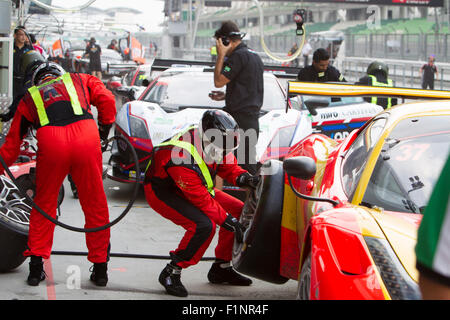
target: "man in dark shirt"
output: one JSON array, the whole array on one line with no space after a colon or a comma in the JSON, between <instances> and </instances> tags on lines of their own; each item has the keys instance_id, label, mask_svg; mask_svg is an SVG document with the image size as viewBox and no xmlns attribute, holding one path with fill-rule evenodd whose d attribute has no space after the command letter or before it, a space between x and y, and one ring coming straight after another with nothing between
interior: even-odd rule
<instances>
[{"instance_id":1,"label":"man in dark shirt","mask_svg":"<svg viewBox=\"0 0 450 320\"><path fill-rule=\"evenodd\" d=\"M97 78L101 80L102 79L101 58L100 59L101 54L101 50L100 46L96 43L96 39L92 37L86 49L85 55L88 55L90 60L90 65L89 63L90 70L92 75L96 76Z\"/></svg>"},{"instance_id":2,"label":"man in dark shirt","mask_svg":"<svg viewBox=\"0 0 450 320\"><path fill-rule=\"evenodd\" d=\"M263 101L264 89L263 78L264 66L260 57L253 51L248 48L242 41L243 35L235 23L231 21L225 21L215 33L217 52L217 57L214 74L214 83L215 87L220 88L226 85L226 92L218 91L213 91L210 95L213 100L225 100L225 106L224 110L231 114L238 124L241 130L240 146L237 152L238 163L252 174L255 174L257 170L256 159L256 145L259 134L259 114ZM245 155L245 159L241 158Z\"/></svg>"},{"instance_id":3,"label":"man in dark shirt","mask_svg":"<svg viewBox=\"0 0 450 320\"><path fill-rule=\"evenodd\" d=\"M313 57L313 63L309 66L301 69L298 74L297 79L298 81L313 82L344 82L346 81L342 74L334 67L329 64L330 56L328 52L323 48L319 48L314 52Z\"/></svg>"},{"instance_id":4,"label":"man in dark shirt","mask_svg":"<svg viewBox=\"0 0 450 320\"><path fill-rule=\"evenodd\" d=\"M422 88L425 89L429 88L432 90L434 89L434 85L435 73L437 78L438 74L438 71L436 65L434 64L435 58L431 55L428 59L428 64L425 64L421 67L420 72L422 76Z\"/></svg>"},{"instance_id":5,"label":"man in dark shirt","mask_svg":"<svg viewBox=\"0 0 450 320\"><path fill-rule=\"evenodd\" d=\"M31 43L27 43L28 41L28 36L26 32L24 27L18 26L14 31L14 44L13 67L13 98L17 97L17 96L22 94L24 90L23 85L24 75L21 69L21 58L23 54L33 49Z\"/></svg>"}]
</instances>

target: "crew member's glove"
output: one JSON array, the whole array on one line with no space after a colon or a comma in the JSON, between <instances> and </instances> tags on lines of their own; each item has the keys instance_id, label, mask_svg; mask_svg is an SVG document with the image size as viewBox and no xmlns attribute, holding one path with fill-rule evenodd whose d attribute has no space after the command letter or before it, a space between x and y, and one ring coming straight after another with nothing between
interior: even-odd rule
<instances>
[{"instance_id":1,"label":"crew member's glove","mask_svg":"<svg viewBox=\"0 0 450 320\"><path fill-rule=\"evenodd\" d=\"M260 180L260 176L254 176L247 172L244 173L238 176L238 177L236 180L236 185L240 187L250 187L254 189L256 189L257 186Z\"/></svg>"},{"instance_id":2,"label":"crew member's glove","mask_svg":"<svg viewBox=\"0 0 450 320\"><path fill-rule=\"evenodd\" d=\"M99 124L99 132L100 138L103 142L104 141L108 139L109 132L112 126L112 124L105 125L101 124Z\"/></svg>"},{"instance_id":3,"label":"crew member's glove","mask_svg":"<svg viewBox=\"0 0 450 320\"><path fill-rule=\"evenodd\" d=\"M0 121L2 122L6 122L10 120L11 118L8 113L6 114L0 114Z\"/></svg>"},{"instance_id":4,"label":"crew member's glove","mask_svg":"<svg viewBox=\"0 0 450 320\"><path fill-rule=\"evenodd\" d=\"M244 226L241 224L239 222L236 218L229 214L227 214L227 218L221 226L222 227L227 230L235 233L235 238L238 243L242 243L245 230Z\"/></svg>"},{"instance_id":5,"label":"crew member's glove","mask_svg":"<svg viewBox=\"0 0 450 320\"><path fill-rule=\"evenodd\" d=\"M112 124L107 125L103 125L99 123L99 132L100 138L103 144L108 138L110 129L111 129L112 125ZM104 152L107 146L106 143L102 148L102 152Z\"/></svg>"}]
</instances>

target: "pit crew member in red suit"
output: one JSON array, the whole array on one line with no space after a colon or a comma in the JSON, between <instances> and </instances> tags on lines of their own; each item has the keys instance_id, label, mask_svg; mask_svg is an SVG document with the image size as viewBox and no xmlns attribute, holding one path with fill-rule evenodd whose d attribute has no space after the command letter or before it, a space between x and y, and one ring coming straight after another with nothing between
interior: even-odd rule
<instances>
[{"instance_id":1,"label":"pit crew member in red suit","mask_svg":"<svg viewBox=\"0 0 450 320\"><path fill-rule=\"evenodd\" d=\"M57 63L47 62L42 64L33 72L32 85L19 104L4 144L0 149L0 153L9 167L18 157L21 143L30 127L35 127L38 146L36 165L36 194L33 202L54 218L56 214L58 192L66 176L70 173L78 189L80 202L85 216L85 227L90 229L109 223L109 213L102 180L102 156L100 139L107 139L110 128L115 119L116 110L114 96L96 77L84 74L68 74ZM30 214L29 235L25 256L30 256L28 284L36 287L45 277L42 258L49 259L51 252L55 224L49 221L33 208ZM107 263L109 256L110 229L86 234L88 252L88 260L94 264L91 279L96 285L105 286L108 280L107 273ZM91 104L98 108L98 128L91 112ZM0 165L0 174L5 169Z\"/></svg>"},{"instance_id":2,"label":"pit crew member in red suit","mask_svg":"<svg viewBox=\"0 0 450 320\"><path fill-rule=\"evenodd\" d=\"M232 152L239 146L238 124L227 112L219 110L210 110L205 112L198 126L194 126L155 147L151 160L147 168L144 184L146 198L151 207L162 216L183 227L186 231L177 249L170 252L171 261L162 271L159 277L159 281L170 295L185 297L189 294L181 281L181 270L198 263L213 238L217 226L221 226L215 253L216 258L207 276L210 283L249 286L253 281L239 274L231 267L233 239L242 242L244 227L238 222L243 206L243 202L215 188L213 182L216 175L236 185L246 187L255 187L259 180L259 176L253 176L239 166Z\"/></svg>"}]
</instances>

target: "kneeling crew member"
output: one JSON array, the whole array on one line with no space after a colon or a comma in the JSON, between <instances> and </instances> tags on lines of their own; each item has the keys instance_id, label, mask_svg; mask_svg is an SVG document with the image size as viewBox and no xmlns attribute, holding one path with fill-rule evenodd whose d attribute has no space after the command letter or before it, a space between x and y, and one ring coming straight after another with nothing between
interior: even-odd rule
<instances>
[{"instance_id":1,"label":"kneeling crew member","mask_svg":"<svg viewBox=\"0 0 450 320\"><path fill-rule=\"evenodd\" d=\"M35 128L38 147L36 162L36 194L33 200L40 208L51 216L56 217L57 200L60 188L66 176L70 173L78 188L80 201L85 217L85 228L94 228L109 223L109 214L102 179L102 156L100 139L107 139L110 128L115 119L115 99L112 93L104 87L103 83L94 76L83 74L69 74L54 62L47 62L39 65L32 75L32 86L19 103L4 144L0 149L0 154L9 167L17 159L22 141L31 126ZM44 217L33 207L30 218L28 241L24 256L30 256L28 284L36 287L45 277L42 258L49 259L51 252L55 225ZM91 279L96 285L105 286L108 280L107 273L107 263L109 256L110 229L86 234L86 240L88 251L88 260L94 264ZM95 122L91 110L91 104L98 107L98 128ZM5 169L0 166L0 174Z\"/></svg>"},{"instance_id":2,"label":"kneeling crew member","mask_svg":"<svg viewBox=\"0 0 450 320\"><path fill-rule=\"evenodd\" d=\"M394 82L388 76L389 72L389 68L385 63L377 61L373 61L368 67L366 71L367 75L359 79L359 81L355 84L381 87L394 87ZM392 105L393 106L398 104L397 98L385 97L370 97L368 98L364 98L367 102L379 105L385 109L389 109Z\"/></svg>"},{"instance_id":3,"label":"kneeling crew member","mask_svg":"<svg viewBox=\"0 0 450 320\"><path fill-rule=\"evenodd\" d=\"M232 249L235 235L237 241L242 242L244 227L238 222L243 206L243 202L213 187L216 174L229 182L242 187L256 187L260 176L253 176L239 166L233 153L239 144L239 128L234 119L227 113L221 110L205 111L198 127L194 126L155 147L151 160L146 171L144 186L147 201L153 209L166 218L187 230L177 249L170 252L171 261L162 271L158 280L165 288L168 294L184 297L189 295L180 278L182 269L197 264L210 244L216 229L216 225L221 227L215 254L216 259L207 275L210 283L249 286L253 281L239 274L231 267Z\"/></svg>"}]
</instances>

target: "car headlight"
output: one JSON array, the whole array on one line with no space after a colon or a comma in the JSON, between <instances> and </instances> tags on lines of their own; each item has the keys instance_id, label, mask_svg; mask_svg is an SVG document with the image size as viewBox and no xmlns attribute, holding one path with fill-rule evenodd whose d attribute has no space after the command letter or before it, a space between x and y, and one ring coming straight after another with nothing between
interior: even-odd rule
<instances>
[{"instance_id":1,"label":"car headlight","mask_svg":"<svg viewBox=\"0 0 450 320\"><path fill-rule=\"evenodd\" d=\"M384 239L382 239L365 236L364 238L370 253L385 285L392 300L418 300L422 298L417 283L411 278L402 265L393 251L388 242Z\"/></svg>"},{"instance_id":2,"label":"car headlight","mask_svg":"<svg viewBox=\"0 0 450 320\"><path fill-rule=\"evenodd\" d=\"M134 116L130 115L129 120L130 131L130 135L133 137L145 139L150 139L145 120L142 119Z\"/></svg>"}]
</instances>

